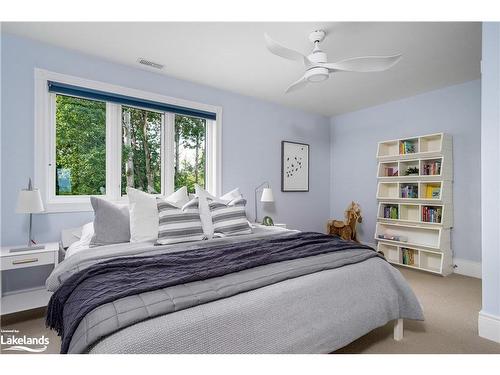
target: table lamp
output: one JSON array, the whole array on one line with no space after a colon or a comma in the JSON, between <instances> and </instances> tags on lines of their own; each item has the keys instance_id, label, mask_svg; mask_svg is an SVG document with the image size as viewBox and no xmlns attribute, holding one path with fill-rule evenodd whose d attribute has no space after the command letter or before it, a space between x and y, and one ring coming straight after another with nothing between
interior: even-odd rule
<instances>
[{"instance_id":1,"label":"table lamp","mask_svg":"<svg viewBox=\"0 0 500 375\"><path fill-rule=\"evenodd\" d=\"M270 186L269 182L266 181L259 185L255 190L255 220L256 224L258 222L257 207L257 196L259 191L262 190L262 193L260 201L263 202L274 202L274 198L272 190Z\"/></svg>"},{"instance_id":2,"label":"table lamp","mask_svg":"<svg viewBox=\"0 0 500 375\"><path fill-rule=\"evenodd\" d=\"M30 177L27 189L24 189L19 192L17 202L16 213L29 213L29 224L28 243L26 248L16 248L15 251L31 250L40 249L44 248L44 246L32 246L37 243L35 243L32 237L32 213L39 213L44 211L43 203L41 197L40 190L32 188L31 178Z\"/></svg>"}]
</instances>

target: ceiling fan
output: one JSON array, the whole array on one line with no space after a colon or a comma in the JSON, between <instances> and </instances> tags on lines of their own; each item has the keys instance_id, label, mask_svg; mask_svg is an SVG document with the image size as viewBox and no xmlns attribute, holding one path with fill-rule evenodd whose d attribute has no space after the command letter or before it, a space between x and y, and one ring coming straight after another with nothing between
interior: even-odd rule
<instances>
[{"instance_id":1,"label":"ceiling fan","mask_svg":"<svg viewBox=\"0 0 500 375\"><path fill-rule=\"evenodd\" d=\"M266 33L264 35L267 47L272 53L286 59L302 61L306 69L305 74L298 80L290 85L285 92L287 93L305 86L309 82L320 82L329 78L330 73L337 72L378 72L387 70L396 64L401 58L401 54L386 56L368 56L351 58L332 63L327 62L327 54L321 50L320 44L326 36L326 32L322 30L316 30L309 34L309 39L314 45L312 52L307 56L297 51L288 48L281 45L275 41Z\"/></svg>"}]
</instances>

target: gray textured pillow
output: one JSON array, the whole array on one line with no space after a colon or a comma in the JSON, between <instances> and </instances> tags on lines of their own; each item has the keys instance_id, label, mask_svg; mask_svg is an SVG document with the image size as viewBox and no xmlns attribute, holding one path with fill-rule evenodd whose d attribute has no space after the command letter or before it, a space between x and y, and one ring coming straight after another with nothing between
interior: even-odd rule
<instances>
[{"instance_id":1,"label":"gray textured pillow","mask_svg":"<svg viewBox=\"0 0 500 375\"><path fill-rule=\"evenodd\" d=\"M94 211L94 234L89 245L92 247L101 246L111 244L129 242L130 240L130 232L129 211L127 206L120 207L103 199L95 197L89 197Z\"/></svg>"}]
</instances>

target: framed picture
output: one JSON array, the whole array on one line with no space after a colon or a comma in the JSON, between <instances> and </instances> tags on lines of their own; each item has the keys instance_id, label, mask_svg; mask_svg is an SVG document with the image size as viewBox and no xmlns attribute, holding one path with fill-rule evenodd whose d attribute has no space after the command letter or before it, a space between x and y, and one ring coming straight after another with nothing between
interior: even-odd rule
<instances>
[{"instance_id":1,"label":"framed picture","mask_svg":"<svg viewBox=\"0 0 500 375\"><path fill-rule=\"evenodd\" d=\"M282 164L281 168L282 178L282 183L281 190L284 192L305 192L309 191L309 145L301 143L286 141L282 141L281 148L281 160Z\"/></svg>"}]
</instances>

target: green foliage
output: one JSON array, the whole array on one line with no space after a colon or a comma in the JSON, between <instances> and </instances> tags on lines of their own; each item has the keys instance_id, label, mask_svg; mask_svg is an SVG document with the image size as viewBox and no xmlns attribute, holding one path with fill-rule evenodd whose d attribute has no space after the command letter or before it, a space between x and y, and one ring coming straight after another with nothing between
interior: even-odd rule
<instances>
[{"instance_id":1,"label":"green foliage","mask_svg":"<svg viewBox=\"0 0 500 375\"><path fill-rule=\"evenodd\" d=\"M56 193L60 195L94 195L105 194L106 172L106 104L102 102L61 95L56 95L56 162L57 168ZM161 151L162 113L122 106L122 147L121 178L122 194L126 194L126 187L130 186L153 193L161 193ZM194 184L205 186L206 142L206 120L197 118L175 115L174 183L175 189L186 185L189 192L194 192Z\"/></svg>"},{"instance_id":2,"label":"green foliage","mask_svg":"<svg viewBox=\"0 0 500 375\"><path fill-rule=\"evenodd\" d=\"M176 147L175 156L175 165L174 182L175 190L186 185L189 192L194 192L196 183L205 188L206 142L206 120L199 118L177 115L175 117L175 143ZM186 157L181 161L181 156L182 150L191 154L189 161Z\"/></svg>"},{"instance_id":3,"label":"green foliage","mask_svg":"<svg viewBox=\"0 0 500 375\"><path fill-rule=\"evenodd\" d=\"M126 187L131 186L152 193L161 193L161 135L162 113L122 106L122 194L126 194ZM127 166L127 162L131 156L132 165ZM133 174L133 182L128 180Z\"/></svg>"},{"instance_id":4,"label":"green foliage","mask_svg":"<svg viewBox=\"0 0 500 375\"><path fill-rule=\"evenodd\" d=\"M56 95L56 168L59 175L67 177L69 184L63 184L63 180L59 182L56 176L56 195L93 195L102 194L105 189L106 178L105 174L106 156L105 136L106 130L105 122L106 114L106 103L66 96Z\"/></svg>"}]
</instances>

